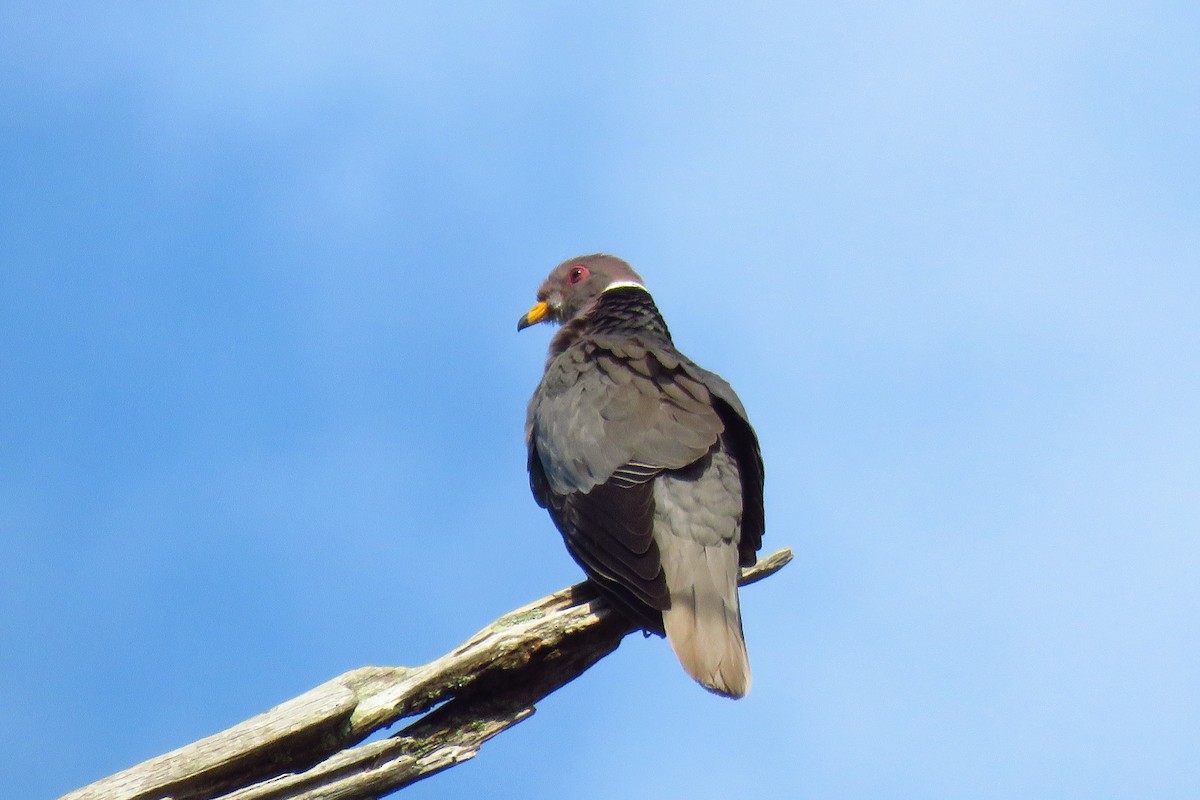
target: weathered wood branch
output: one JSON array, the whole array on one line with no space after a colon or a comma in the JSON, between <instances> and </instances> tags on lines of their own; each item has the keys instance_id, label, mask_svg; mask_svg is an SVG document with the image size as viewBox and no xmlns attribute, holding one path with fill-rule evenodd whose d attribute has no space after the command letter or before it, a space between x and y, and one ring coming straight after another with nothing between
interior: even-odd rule
<instances>
[{"instance_id":1,"label":"weathered wood branch","mask_svg":"<svg viewBox=\"0 0 1200 800\"><path fill-rule=\"evenodd\" d=\"M532 714L536 702L570 681L613 650L634 628L584 581L503 616L446 655L421 667L363 667L346 673L245 722L67 794L60 800L367 800L377 798L473 757L484 742ZM742 586L774 574L792 559L792 551L783 548L742 573ZM419 719L389 738L362 743L374 732L404 718L423 714Z\"/></svg>"}]
</instances>

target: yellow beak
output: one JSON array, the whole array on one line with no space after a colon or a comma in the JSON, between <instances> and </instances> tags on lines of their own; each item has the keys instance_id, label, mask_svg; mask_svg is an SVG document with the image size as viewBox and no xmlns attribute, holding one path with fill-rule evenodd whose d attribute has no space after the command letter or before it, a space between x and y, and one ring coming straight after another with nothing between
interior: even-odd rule
<instances>
[{"instance_id":1,"label":"yellow beak","mask_svg":"<svg viewBox=\"0 0 1200 800\"><path fill-rule=\"evenodd\" d=\"M517 327L518 331L538 323L545 319L549 311L548 304L543 301L536 304L523 316L518 320Z\"/></svg>"}]
</instances>

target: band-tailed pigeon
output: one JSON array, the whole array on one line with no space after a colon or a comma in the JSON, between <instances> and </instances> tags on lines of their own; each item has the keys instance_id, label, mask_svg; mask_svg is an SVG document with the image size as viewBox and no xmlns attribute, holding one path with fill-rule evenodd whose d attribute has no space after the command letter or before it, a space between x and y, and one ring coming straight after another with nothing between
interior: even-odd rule
<instances>
[{"instance_id":1,"label":"band-tailed pigeon","mask_svg":"<svg viewBox=\"0 0 1200 800\"><path fill-rule=\"evenodd\" d=\"M615 605L646 630L666 635L685 670L706 688L723 696L742 697L750 687L750 669L743 635L737 588L738 566L754 565L764 529L763 467L757 439L740 400L726 381L696 365L675 349L669 331L643 281L625 261L610 255L599 254L570 259L557 266L538 290L538 303L518 321L518 330L545 320L563 324L551 340L545 373L530 402L526 427L530 484L537 502L548 509L572 556Z\"/></svg>"}]
</instances>

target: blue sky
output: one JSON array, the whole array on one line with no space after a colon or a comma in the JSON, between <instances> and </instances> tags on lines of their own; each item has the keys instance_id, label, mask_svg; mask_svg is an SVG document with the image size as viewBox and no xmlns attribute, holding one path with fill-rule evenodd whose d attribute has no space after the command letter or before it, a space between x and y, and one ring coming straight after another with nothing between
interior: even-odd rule
<instances>
[{"instance_id":1,"label":"blue sky","mask_svg":"<svg viewBox=\"0 0 1200 800\"><path fill-rule=\"evenodd\" d=\"M562 258L603 249L627 257L648 281L682 350L738 388L762 439L767 475L767 548L794 547L794 564L743 594L755 689L737 704L709 696L685 677L662 641L634 639L468 763L408 791L410 797L741 797L851 798L1194 797L1200 790L1200 369L1200 14L1194 4L700 4L5 4L0 17L0 469L0 744L9 762L0 795L47 798L223 728L358 665L425 663L504 612L580 578L526 484L522 435L525 401L540 376L548 330L514 331L545 273Z\"/></svg>"}]
</instances>

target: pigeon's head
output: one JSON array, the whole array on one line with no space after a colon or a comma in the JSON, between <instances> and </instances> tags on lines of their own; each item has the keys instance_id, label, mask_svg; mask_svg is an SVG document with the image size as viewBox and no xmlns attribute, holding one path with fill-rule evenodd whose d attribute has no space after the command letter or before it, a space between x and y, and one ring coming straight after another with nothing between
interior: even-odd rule
<instances>
[{"instance_id":1,"label":"pigeon's head","mask_svg":"<svg viewBox=\"0 0 1200 800\"><path fill-rule=\"evenodd\" d=\"M595 254L568 259L556 267L540 287L537 296L539 301L518 322L518 331L542 321L565 323L587 312L600 296L607 290L625 287L645 288L641 277L622 259L607 254Z\"/></svg>"}]
</instances>

